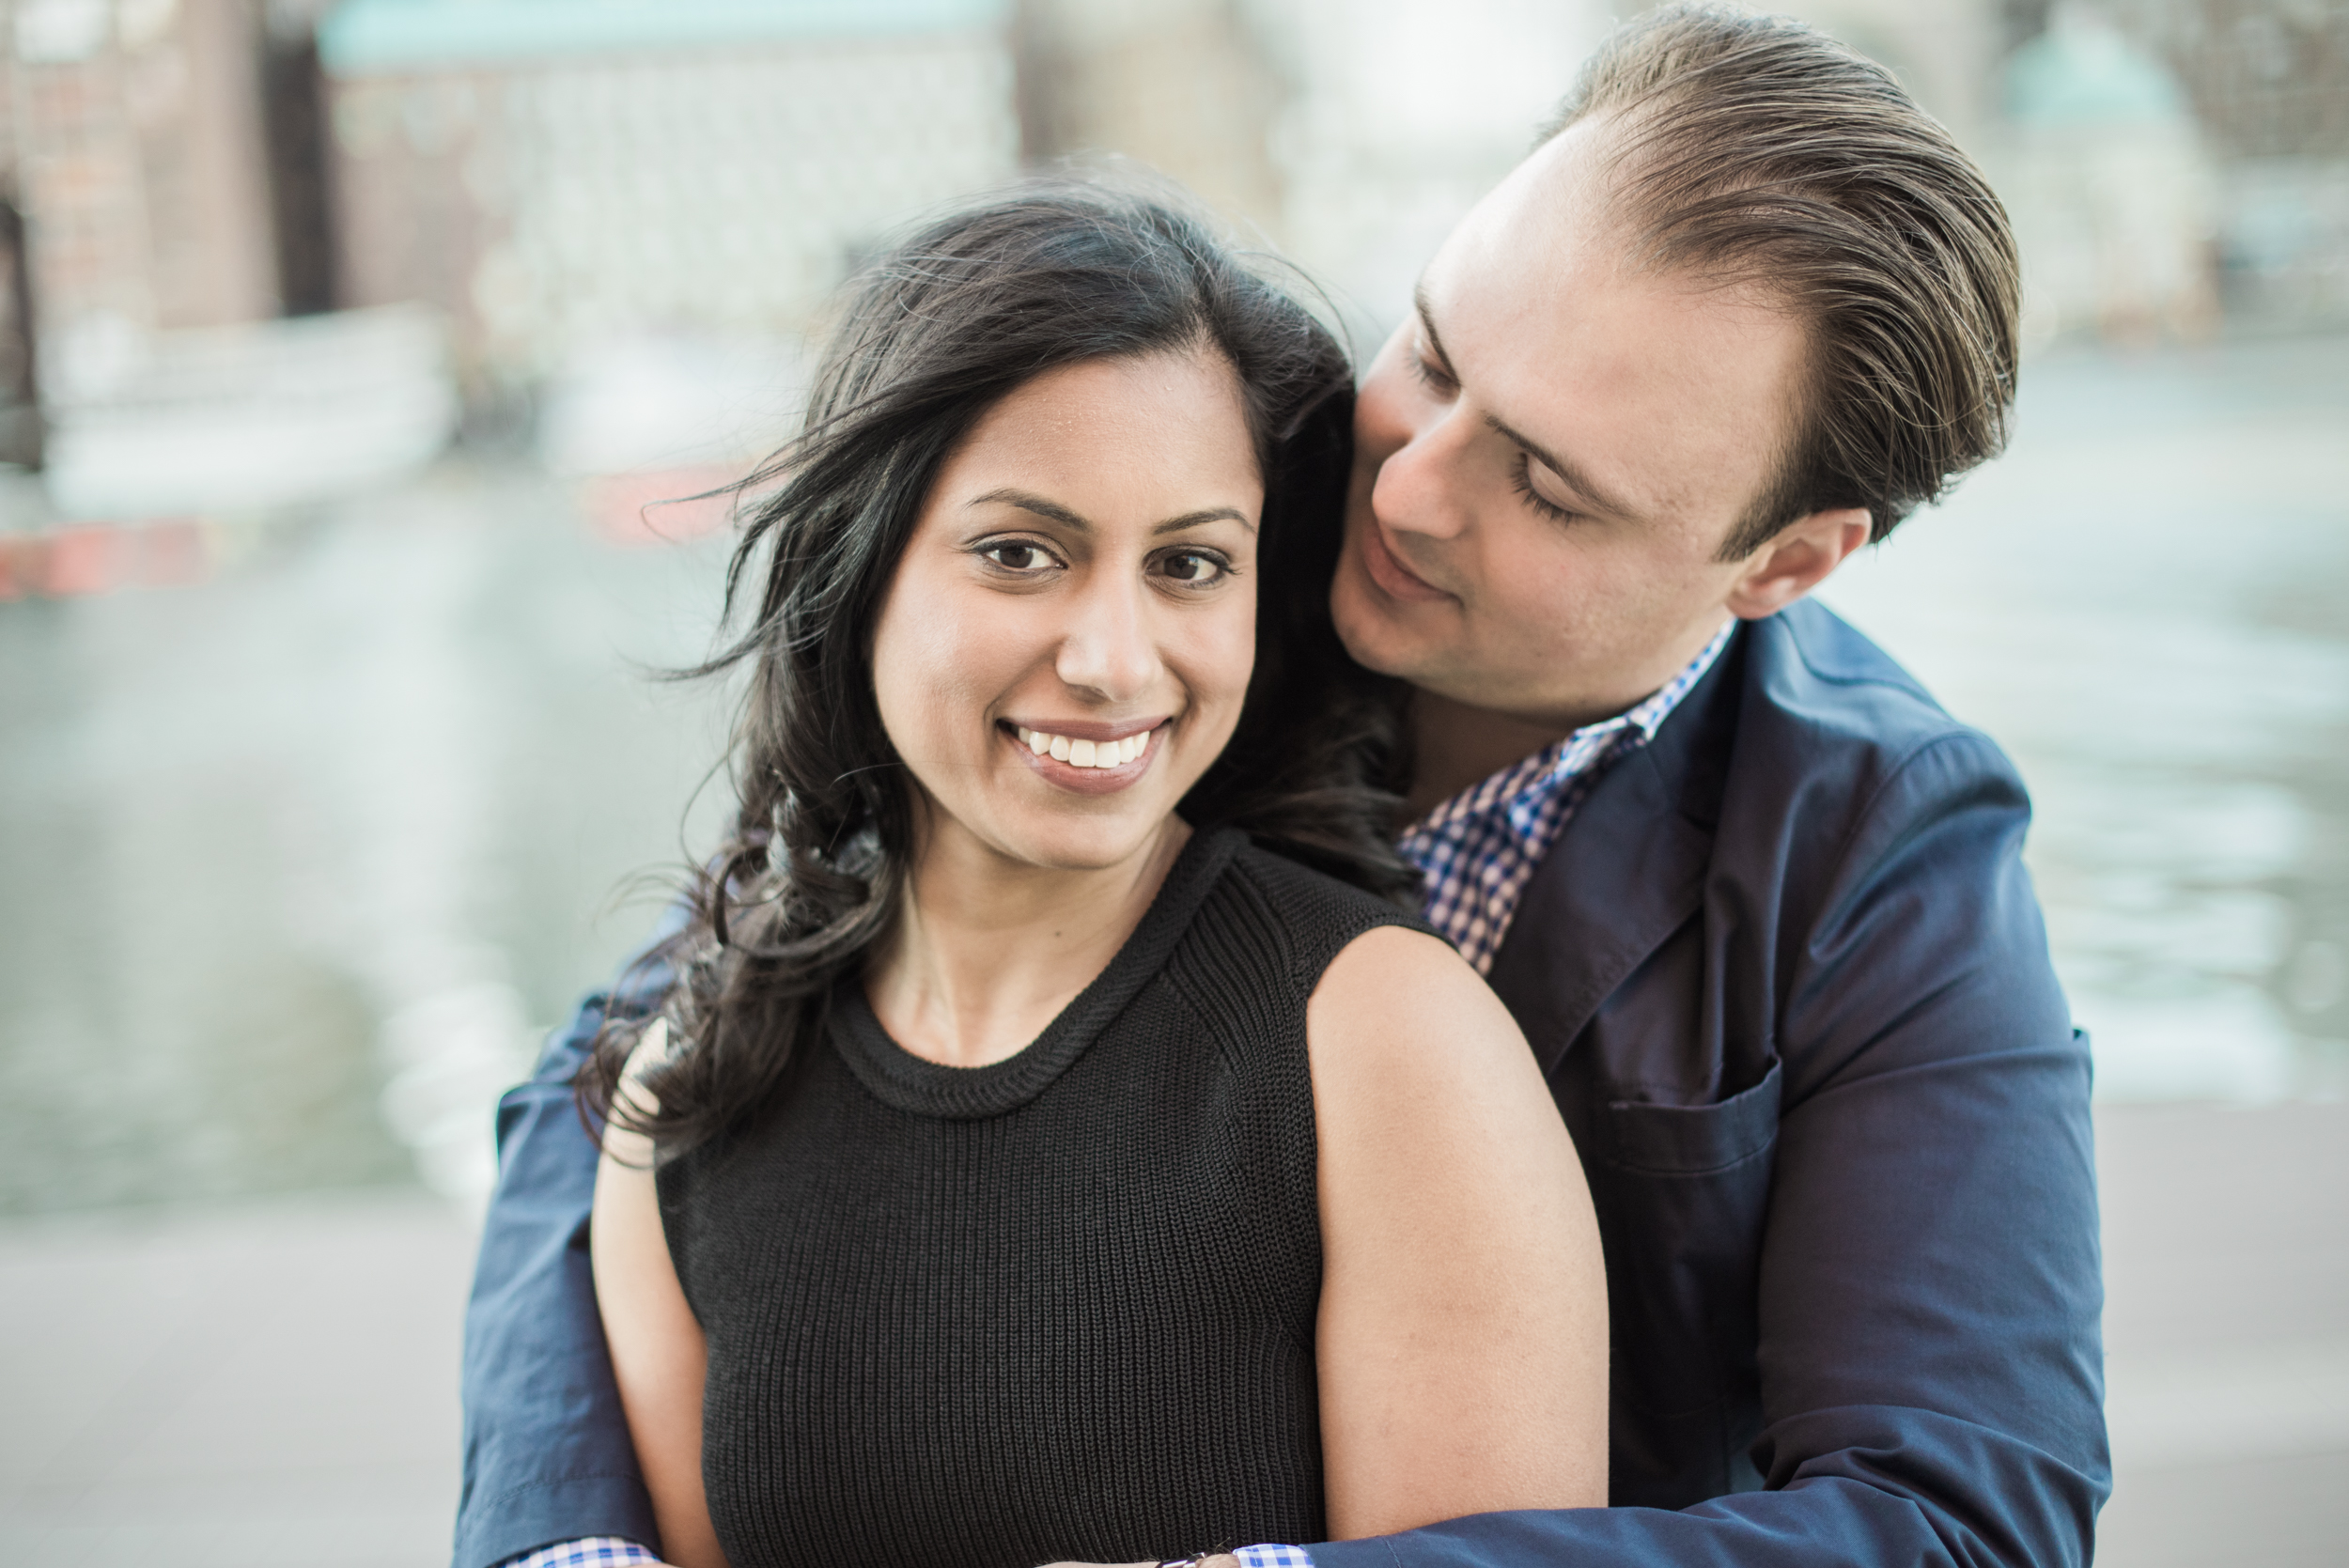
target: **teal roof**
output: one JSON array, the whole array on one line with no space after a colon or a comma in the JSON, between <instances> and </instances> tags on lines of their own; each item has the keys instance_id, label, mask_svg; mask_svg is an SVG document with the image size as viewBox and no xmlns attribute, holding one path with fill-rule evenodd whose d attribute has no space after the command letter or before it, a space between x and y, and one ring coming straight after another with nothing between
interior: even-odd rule
<instances>
[{"instance_id":1,"label":"teal roof","mask_svg":"<svg viewBox=\"0 0 2349 1568\"><path fill-rule=\"evenodd\" d=\"M1009 0L342 0L322 22L319 34L321 61L334 75L351 76L514 63L558 56L848 38L894 37L995 27L1008 21Z\"/></svg>"},{"instance_id":2,"label":"teal roof","mask_svg":"<svg viewBox=\"0 0 2349 1568\"><path fill-rule=\"evenodd\" d=\"M2108 27L2057 26L2017 49L2007 65L2005 95L2009 116L2022 125L2077 126L2176 122L2190 114L2185 93L2170 70L2155 55Z\"/></svg>"}]
</instances>

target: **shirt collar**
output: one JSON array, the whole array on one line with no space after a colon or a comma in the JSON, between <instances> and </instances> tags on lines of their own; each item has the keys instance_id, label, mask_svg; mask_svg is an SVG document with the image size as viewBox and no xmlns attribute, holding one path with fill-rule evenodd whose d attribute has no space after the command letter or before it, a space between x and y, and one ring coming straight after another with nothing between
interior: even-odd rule
<instances>
[{"instance_id":1,"label":"shirt collar","mask_svg":"<svg viewBox=\"0 0 2349 1568\"><path fill-rule=\"evenodd\" d=\"M1554 793L1618 751L1650 743L1663 722L1715 663L1740 622L1729 620L1685 668L1647 698L1622 713L1586 725L1455 794L1430 810L1412 831L1437 830L1461 820L1505 808L1511 824L1520 835L1535 835L1541 808Z\"/></svg>"}]
</instances>

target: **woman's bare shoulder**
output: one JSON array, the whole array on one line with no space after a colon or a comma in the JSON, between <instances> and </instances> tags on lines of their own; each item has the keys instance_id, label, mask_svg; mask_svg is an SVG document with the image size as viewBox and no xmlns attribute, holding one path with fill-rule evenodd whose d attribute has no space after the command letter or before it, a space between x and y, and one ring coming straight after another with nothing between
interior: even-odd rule
<instances>
[{"instance_id":1,"label":"woman's bare shoulder","mask_svg":"<svg viewBox=\"0 0 2349 1568\"><path fill-rule=\"evenodd\" d=\"M1460 1514L1509 1508L1583 1506L1604 1501L1607 1337L1603 1262L1581 1170L1541 1070L1507 1009L1456 951L1424 932L1390 925L1356 937L1330 966L1307 1008L1325 1267L1318 1345L1330 1528L1336 1537L1386 1533Z\"/></svg>"},{"instance_id":2,"label":"woman's bare shoulder","mask_svg":"<svg viewBox=\"0 0 2349 1568\"><path fill-rule=\"evenodd\" d=\"M1517 1181L1548 1182L1573 1172L1566 1188L1579 1194L1579 1168L1542 1072L1513 1017L1478 973L1446 942L1423 931L1389 925L1358 936L1330 964L1308 1006L1307 1032L1326 1214L1414 1191L1423 1203L1445 1193L1470 1210Z\"/></svg>"},{"instance_id":3,"label":"woman's bare shoulder","mask_svg":"<svg viewBox=\"0 0 2349 1568\"><path fill-rule=\"evenodd\" d=\"M1343 1078L1400 1073L1411 1078L1479 1075L1505 1067L1521 1085L1532 1063L1524 1037L1505 1007L1469 963L1443 939L1407 925L1385 925L1360 934L1340 952L1324 972L1308 1006L1308 1037L1317 1082L1326 1071Z\"/></svg>"}]
</instances>

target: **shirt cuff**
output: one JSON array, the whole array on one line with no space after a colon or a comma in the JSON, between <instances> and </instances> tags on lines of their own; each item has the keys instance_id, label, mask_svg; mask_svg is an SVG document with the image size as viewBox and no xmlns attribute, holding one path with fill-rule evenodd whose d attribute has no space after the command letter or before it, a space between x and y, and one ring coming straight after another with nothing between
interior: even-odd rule
<instances>
[{"instance_id":1,"label":"shirt cuff","mask_svg":"<svg viewBox=\"0 0 2349 1568\"><path fill-rule=\"evenodd\" d=\"M1240 1568L1313 1568L1311 1556L1302 1547L1287 1545L1252 1545L1238 1548L1234 1554Z\"/></svg>"},{"instance_id":2,"label":"shirt cuff","mask_svg":"<svg viewBox=\"0 0 2349 1568\"><path fill-rule=\"evenodd\" d=\"M660 1564L658 1554L633 1541L607 1536L582 1538L552 1544L505 1560L497 1568L630 1568L642 1564Z\"/></svg>"}]
</instances>

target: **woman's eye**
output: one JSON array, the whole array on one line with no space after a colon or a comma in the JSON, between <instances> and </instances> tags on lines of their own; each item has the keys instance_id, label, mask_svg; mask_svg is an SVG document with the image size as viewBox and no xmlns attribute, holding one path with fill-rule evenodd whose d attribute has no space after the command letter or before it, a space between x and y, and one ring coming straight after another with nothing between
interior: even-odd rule
<instances>
[{"instance_id":1,"label":"woman's eye","mask_svg":"<svg viewBox=\"0 0 2349 1568\"><path fill-rule=\"evenodd\" d=\"M1050 559L1041 548L1034 543L1014 540L1001 542L985 547L980 552L985 558L1008 570L1024 573L1032 572L1050 564Z\"/></svg>"},{"instance_id":2,"label":"woman's eye","mask_svg":"<svg viewBox=\"0 0 2349 1568\"><path fill-rule=\"evenodd\" d=\"M1174 581L1187 583L1203 583L1213 581L1228 568L1219 557L1196 551L1177 551L1161 558L1160 568L1162 574Z\"/></svg>"}]
</instances>

